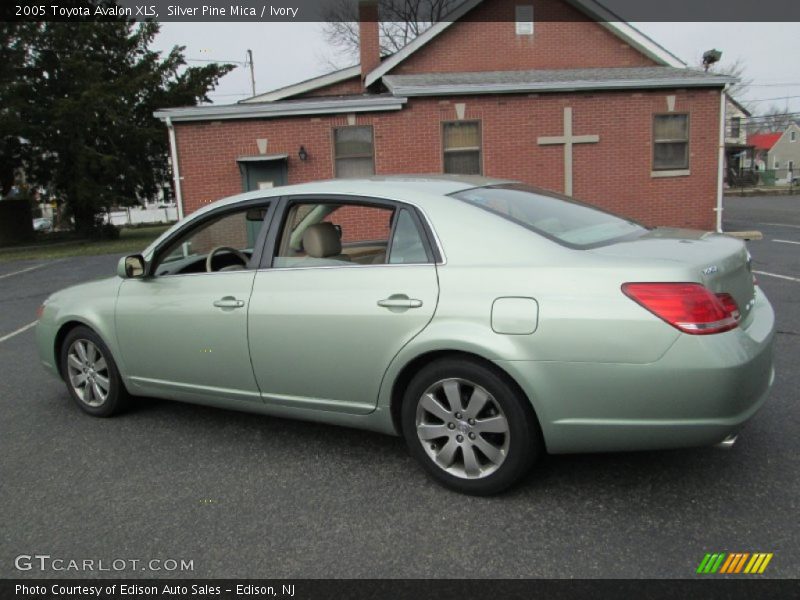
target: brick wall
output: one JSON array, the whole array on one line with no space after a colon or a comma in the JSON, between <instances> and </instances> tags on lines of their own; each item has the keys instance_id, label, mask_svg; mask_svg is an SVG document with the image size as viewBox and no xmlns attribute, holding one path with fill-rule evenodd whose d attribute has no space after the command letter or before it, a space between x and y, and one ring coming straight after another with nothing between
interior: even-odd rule
<instances>
[{"instance_id":1,"label":"brick wall","mask_svg":"<svg viewBox=\"0 0 800 600\"><path fill-rule=\"evenodd\" d=\"M595 22L591 21L576 9L560 0L486 0L462 20L455 23L391 71L391 74L402 74L440 72L463 72L491 70L561 69L574 68L652 66L656 63ZM362 90L360 76L311 91L298 97L360 94ZM534 4L534 35L515 35L515 6L521 4Z\"/></svg>"},{"instance_id":2,"label":"brick wall","mask_svg":"<svg viewBox=\"0 0 800 600\"><path fill-rule=\"evenodd\" d=\"M393 211L381 208L374 208L362 206L346 206L337 210L324 219L342 227L342 242L345 244L353 242L378 241L387 241L389 237L391 222Z\"/></svg>"},{"instance_id":3,"label":"brick wall","mask_svg":"<svg viewBox=\"0 0 800 600\"><path fill-rule=\"evenodd\" d=\"M349 95L356 95L362 93L363 90L360 76L356 76L344 81L313 90L305 94L296 95L297 98L326 96Z\"/></svg>"},{"instance_id":4,"label":"brick wall","mask_svg":"<svg viewBox=\"0 0 800 600\"><path fill-rule=\"evenodd\" d=\"M402 74L436 72L466 72L470 71L652 66L656 64L600 25L590 20L565 2L558 0L497 0L483 3L464 18L449 27L420 50L392 70L392 74ZM530 36L515 34L515 5L534 4L534 34Z\"/></svg>"},{"instance_id":5,"label":"brick wall","mask_svg":"<svg viewBox=\"0 0 800 600\"><path fill-rule=\"evenodd\" d=\"M482 121L483 171L485 175L512 178L557 191L563 191L563 146L538 146L537 137L563 134L563 107L572 106L574 135L599 134L599 143L574 146L574 196L648 224L713 229L715 222L720 90L667 90L630 93L624 91L574 94L502 95L451 99L412 98L402 111L358 114L355 123L373 126L375 139L375 166L377 174L442 172L441 121L456 120L454 102L465 102L465 118ZM186 214L209 202L241 191L241 178L236 162L237 156L257 154L256 138L267 138L269 153L287 153L289 184L333 178L332 127L348 125L347 116L326 116L175 124ZM675 111L690 113L690 176L652 178L652 115L667 112L667 96L675 95ZM299 161L296 152L302 143L310 155L306 162Z\"/></svg>"}]
</instances>

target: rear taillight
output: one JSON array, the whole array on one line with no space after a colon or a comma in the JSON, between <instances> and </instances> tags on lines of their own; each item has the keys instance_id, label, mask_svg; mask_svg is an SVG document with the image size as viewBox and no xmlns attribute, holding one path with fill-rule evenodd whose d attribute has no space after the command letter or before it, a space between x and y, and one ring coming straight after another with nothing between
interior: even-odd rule
<instances>
[{"instance_id":1,"label":"rear taillight","mask_svg":"<svg viewBox=\"0 0 800 600\"><path fill-rule=\"evenodd\" d=\"M715 295L718 297L723 306L726 311L738 322L741 318L741 314L737 304L735 300L730 294L726 293L719 293Z\"/></svg>"},{"instance_id":2,"label":"rear taillight","mask_svg":"<svg viewBox=\"0 0 800 600\"><path fill-rule=\"evenodd\" d=\"M624 283L621 290L633 300L672 326L687 334L700 335L719 333L733 329L738 326L739 310L734 299L728 294L716 295L701 284L693 283Z\"/></svg>"}]
</instances>

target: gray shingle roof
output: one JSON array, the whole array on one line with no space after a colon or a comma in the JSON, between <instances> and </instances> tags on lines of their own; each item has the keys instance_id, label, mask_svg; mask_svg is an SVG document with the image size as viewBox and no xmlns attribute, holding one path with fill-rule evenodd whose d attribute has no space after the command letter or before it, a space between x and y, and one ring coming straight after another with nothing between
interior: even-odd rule
<instances>
[{"instance_id":1,"label":"gray shingle roof","mask_svg":"<svg viewBox=\"0 0 800 600\"><path fill-rule=\"evenodd\" d=\"M726 84L736 82L735 78L707 73L698 70L668 67L626 67L614 68L471 72L453 73L436 73L384 76L383 81L393 94L403 96L526 92L558 92L578 90L669 88L680 87L722 87Z\"/></svg>"},{"instance_id":2,"label":"gray shingle roof","mask_svg":"<svg viewBox=\"0 0 800 600\"><path fill-rule=\"evenodd\" d=\"M201 121L227 119L269 118L291 116L401 110L407 99L389 94L369 95L324 96L268 102L218 105L202 105L198 106L160 109L154 112L154 116L162 120L170 119L174 121Z\"/></svg>"}]
</instances>

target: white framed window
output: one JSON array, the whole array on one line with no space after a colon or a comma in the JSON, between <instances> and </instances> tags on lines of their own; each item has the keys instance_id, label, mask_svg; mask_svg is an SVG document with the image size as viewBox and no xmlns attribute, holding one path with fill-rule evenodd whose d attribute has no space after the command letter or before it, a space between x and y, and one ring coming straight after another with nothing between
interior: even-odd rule
<instances>
[{"instance_id":1,"label":"white framed window","mask_svg":"<svg viewBox=\"0 0 800 600\"><path fill-rule=\"evenodd\" d=\"M443 151L443 172L449 174L455 174L478 175L482 174L481 145L481 126L480 121L457 121L453 122L443 122L442 127Z\"/></svg>"},{"instance_id":2,"label":"white framed window","mask_svg":"<svg viewBox=\"0 0 800 600\"><path fill-rule=\"evenodd\" d=\"M654 115L653 128L653 171L689 169L689 114L670 113Z\"/></svg>"},{"instance_id":3,"label":"white framed window","mask_svg":"<svg viewBox=\"0 0 800 600\"><path fill-rule=\"evenodd\" d=\"M534 16L533 5L517 5L515 8L515 26L517 35L525 35L532 36L534 32Z\"/></svg>"},{"instance_id":4,"label":"white framed window","mask_svg":"<svg viewBox=\"0 0 800 600\"><path fill-rule=\"evenodd\" d=\"M742 121L741 117L732 117L731 122L730 137L737 138L740 136L741 130L741 121Z\"/></svg>"},{"instance_id":5,"label":"white framed window","mask_svg":"<svg viewBox=\"0 0 800 600\"><path fill-rule=\"evenodd\" d=\"M797 139L797 132L795 131L791 131L790 134L790 142L794 143Z\"/></svg>"},{"instance_id":6,"label":"white framed window","mask_svg":"<svg viewBox=\"0 0 800 600\"><path fill-rule=\"evenodd\" d=\"M776 157L774 160L773 168L775 169L779 169L780 167L780 162Z\"/></svg>"},{"instance_id":7,"label":"white framed window","mask_svg":"<svg viewBox=\"0 0 800 600\"><path fill-rule=\"evenodd\" d=\"M333 132L333 140L335 171L335 178L347 178L369 176L375 174L374 161L374 142L372 126L348 126L335 128Z\"/></svg>"}]
</instances>

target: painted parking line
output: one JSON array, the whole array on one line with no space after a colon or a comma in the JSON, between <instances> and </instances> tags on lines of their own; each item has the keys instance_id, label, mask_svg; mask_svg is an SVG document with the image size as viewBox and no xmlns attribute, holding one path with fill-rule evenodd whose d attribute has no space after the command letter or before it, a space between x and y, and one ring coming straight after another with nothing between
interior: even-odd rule
<instances>
[{"instance_id":1,"label":"painted parking line","mask_svg":"<svg viewBox=\"0 0 800 600\"><path fill-rule=\"evenodd\" d=\"M759 225L764 225L775 226L792 228L796 229L800 229L800 225L796 225L781 223L769 223L765 222L763 223L759 223Z\"/></svg>"},{"instance_id":2,"label":"painted parking line","mask_svg":"<svg viewBox=\"0 0 800 600\"><path fill-rule=\"evenodd\" d=\"M0 338L0 343L7 341L9 339L30 329L36 325L37 321L34 321Z\"/></svg>"},{"instance_id":3,"label":"painted parking line","mask_svg":"<svg viewBox=\"0 0 800 600\"><path fill-rule=\"evenodd\" d=\"M797 282L800 282L800 278L793 277L784 275L767 272L759 271L754 271L752 272L761 275Z\"/></svg>"},{"instance_id":4,"label":"painted parking line","mask_svg":"<svg viewBox=\"0 0 800 600\"><path fill-rule=\"evenodd\" d=\"M36 265L30 267L6 274L0 275L0 279L2 279L16 275L28 272L41 268L45 266L50 263L44 263Z\"/></svg>"},{"instance_id":5,"label":"painted parking line","mask_svg":"<svg viewBox=\"0 0 800 600\"><path fill-rule=\"evenodd\" d=\"M782 243L793 244L800 245L800 241L794 241L778 239L774 239L772 240L773 242Z\"/></svg>"}]
</instances>

